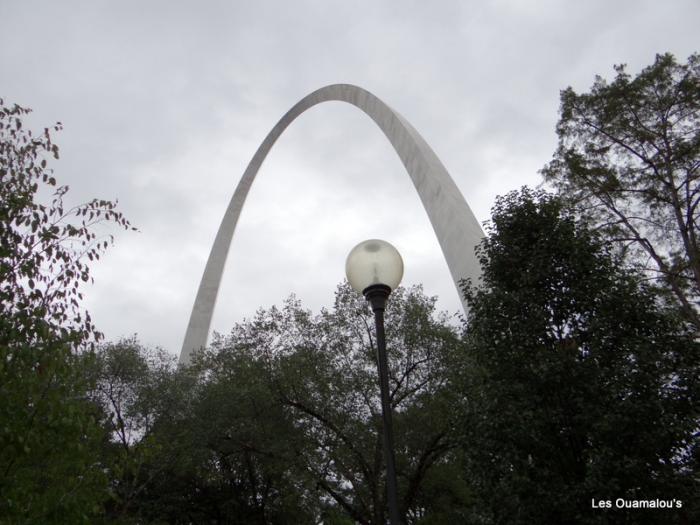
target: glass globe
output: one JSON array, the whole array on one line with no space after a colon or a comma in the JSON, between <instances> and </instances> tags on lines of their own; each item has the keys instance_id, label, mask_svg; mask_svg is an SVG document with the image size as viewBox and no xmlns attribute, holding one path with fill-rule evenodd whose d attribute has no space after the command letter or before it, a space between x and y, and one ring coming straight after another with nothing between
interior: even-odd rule
<instances>
[{"instance_id":1,"label":"glass globe","mask_svg":"<svg viewBox=\"0 0 700 525\"><path fill-rule=\"evenodd\" d=\"M403 277L403 262L401 256L394 246L385 241L377 239L370 239L360 243L351 250L346 260L346 276L352 288L361 293L369 286L377 284L384 284L393 290L397 287Z\"/></svg>"}]
</instances>

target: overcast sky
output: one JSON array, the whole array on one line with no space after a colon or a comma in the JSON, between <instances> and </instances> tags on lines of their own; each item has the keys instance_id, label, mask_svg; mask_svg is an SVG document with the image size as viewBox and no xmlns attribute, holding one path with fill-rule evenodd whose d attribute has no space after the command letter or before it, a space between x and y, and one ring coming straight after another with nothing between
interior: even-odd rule
<instances>
[{"instance_id":1,"label":"overcast sky","mask_svg":"<svg viewBox=\"0 0 700 525\"><path fill-rule=\"evenodd\" d=\"M698 48L699 1L524 1L216 1L56 1L0 0L0 98L35 109L29 122L36 130L60 120L66 128L55 139L61 148L61 159L53 165L58 182L71 186L67 202L75 204L94 197L115 200L140 232L115 231L115 244L93 268L95 284L86 290L88 310L109 340L137 333L142 342L179 352L191 308L213 239L234 188L258 145L281 116L302 97L324 85L349 82L369 90L404 116L435 150L481 223L487 220L496 195L541 182L537 171L550 159L556 144L555 127L561 88L589 89L596 74L611 78L614 64L626 63L632 73L653 62L655 54L670 51L683 61ZM422 283L427 294L439 296L439 308L456 313L461 305L425 212L401 162L374 123L356 107L332 101L312 108L291 125L267 158L250 193L232 244L213 321L213 330L226 333L234 323L295 293L312 311L332 304L335 286L344 279L344 257L358 241L379 236L394 244L405 258L404 284Z\"/></svg>"}]
</instances>

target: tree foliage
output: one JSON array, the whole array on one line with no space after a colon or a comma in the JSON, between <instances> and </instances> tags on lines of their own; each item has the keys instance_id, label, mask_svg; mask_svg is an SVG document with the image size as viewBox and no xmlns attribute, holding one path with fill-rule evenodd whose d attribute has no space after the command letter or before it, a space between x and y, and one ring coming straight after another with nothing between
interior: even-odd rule
<instances>
[{"instance_id":1,"label":"tree foliage","mask_svg":"<svg viewBox=\"0 0 700 525\"><path fill-rule=\"evenodd\" d=\"M467 463L466 476L481 498L484 521L492 523L665 523L699 516L695 498L700 488L694 472L698 449L697 427L700 361L698 344L673 314L660 308L651 290L638 284L637 276L621 268L597 236L565 210L560 199L526 189L497 199L488 233L478 252L483 271L482 288L465 287L470 309L463 359L455 368L459 372L463 404L463 445ZM679 499L684 507L660 511L592 510L591 500Z\"/></svg>"},{"instance_id":2,"label":"tree foliage","mask_svg":"<svg viewBox=\"0 0 700 525\"><path fill-rule=\"evenodd\" d=\"M181 407L181 397L187 393L178 389L174 381L177 377L174 357L161 349L154 350L143 347L134 337L99 345L86 371L91 382L90 399L99 409L100 423L106 434L100 449L100 458L109 480L108 492L109 498L104 505L104 517L107 522L115 523L132 518L132 508L155 477L163 475L168 464L155 465L152 460L160 453L159 445L153 438L153 430L158 418L170 418L175 407Z\"/></svg>"},{"instance_id":3,"label":"tree foliage","mask_svg":"<svg viewBox=\"0 0 700 525\"><path fill-rule=\"evenodd\" d=\"M553 159L543 170L546 181L553 183L561 195L571 200L580 212L601 228L609 238L619 243L663 285L681 306L684 316L700 331L700 256L698 207L700 203L700 55L692 54L686 64L679 64L671 54L657 55L655 62L633 78L627 73L624 65L615 67L616 76L611 83L597 76L590 92L578 94L571 87L561 92L560 119L557 127L559 146Z\"/></svg>"},{"instance_id":4,"label":"tree foliage","mask_svg":"<svg viewBox=\"0 0 700 525\"><path fill-rule=\"evenodd\" d=\"M161 394L148 394L149 399L175 399L167 410L151 403L147 413L125 410L123 428L140 428L140 441L126 444L141 460L138 472L115 482L117 501L111 516L138 516L142 519L175 523L202 522L249 523L384 523L387 517L381 431L381 416L371 311L360 297L345 284L338 289L334 308L313 316L291 297L282 308L263 309L252 319L236 325L227 337L219 337L209 349L195 357L192 366L171 372L169 381L160 383ZM471 496L458 474L452 429L452 400L447 387L447 357L459 347L455 329L434 313L434 301L416 289L394 291L387 314L388 342L401 504L407 523L430 523L436 516L458 519ZM102 363L127 361L133 363L122 370L155 370L138 357L144 352L133 345L103 347ZM155 384L138 373L121 374L132 386L118 390L127 394L119 404L100 395L106 412L116 413L114 406L139 406L140 384ZM104 378L98 383L102 392L122 382ZM137 453L141 443L148 443L151 456ZM113 440L115 447L123 446L124 440L118 431ZM138 487L138 492L122 490L129 486Z\"/></svg>"},{"instance_id":5,"label":"tree foliage","mask_svg":"<svg viewBox=\"0 0 700 525\"><path fill-rule=\"evenodd\" d=\"M23 127L23 118L29 111L16 105L7 107L0 98L0 400L0 519L13 523L44 523L87 522L103 498L105 480L96 458L101 431L95 420L94 406L85 400L87 384L80 372L84 356L79 356L76 350L100 338L88 314L81 309L81 284L90 280L88 261L98 258L110 241L96 236L95 223L107 221L129 228L128 223L109 201L96 200L65 210L63 200L68 188L58 185L48 164L50 158L58 159L58 149L48 128L37 137ZM49 203L42 203L42 196L50 190L54 193ZM52 131L61 130L58 123Z\"/></svg>"}]
</instances>

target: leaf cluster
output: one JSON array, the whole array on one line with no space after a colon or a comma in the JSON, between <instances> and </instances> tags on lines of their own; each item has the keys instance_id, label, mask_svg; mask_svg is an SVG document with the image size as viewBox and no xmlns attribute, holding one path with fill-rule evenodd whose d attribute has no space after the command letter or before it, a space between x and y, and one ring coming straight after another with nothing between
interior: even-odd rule
<instances>
[{"instance_id":1,"label":"leaf cluster","mask_svg":"<svg viewBox=\"0 0 700 525\"><path fill-rule=\"evenodd\" d=\"M227 336L218 336L210 348L195 355L191 366L167 372L162 383L151 379L155 367L146 363L148 352L132 340L102 347L98 356L102 366L95 396L112 422L113 462L127 466L110 469L115 500L107 516L137 517L146 521L256 523L385 523L386 509L380 406L372 315L364 301L346 283L337 289L334 308L313 316L292 296L282 307L259 311L253 319L237 324ZM408 523L428 522L440 511L444 517L465 507L470 494L456 473L451 402L447 382L447 357L459 348L456 329L434 314L434 298L426 298L419 288L395 290L387 314L391 398L395 413L396 447L402 509ZM157 400L175 400L163 409ZM139 458L128 465L122 461L125 456Z\"/></svg>"},{"instance_id":2,"label":"leaf cluster","mask_svg":"<svg viewBox=\"0 0 700 525\"><path fill-rule=\"evenodd\" d=\"M0 98L0 400L0 521L12 523L88 523L104 499L106 479L97 459L102 432L94 405L85 398L90 382L81 374L91 355L78 352L101 337L88 314L82 308L81 284L90 281L89 261L96 260L112 240L96 236L95 225L107 221L128 229L128 222L111 202L98 199L66 210L62 201L69 188L58 185L48 162L60 155L50 133L61 130L60 123L37 136L23 126L23 117L30 111L17 105L9 106ZM42 200L51 191L49 203Z\"/></svg>"},{"instance_id":3,"label":"leaf cluster","mask_svg":"<svg viewBox=\"0 0 700 525\"><path fill-rule=\"evenodd\" d=\"M570 87L561 92L560 118L557 128L559 143L553 159L542 171L543 175L576 210L604 233L608 240L659 284L680 307L687 321L699 329L698 305L700 300L700 248L698 241L700 186L700 56L693 53L685 64L679 64L671 54L657 55L655 62L633 77L628 74L624 65L616 66L616 77L610 83L598 76L588 93L577 93Z\"/></svg>"},{"instance_id":4,"label":"leaf cluster","mask_svg":"<svg viewBox=\"0 0 700 525\"><path fill-rule=\"evenodd\" d=\"M698 513L692 502L699 487L693 474L698 450L697 428L700 361L698 344L672 311L661 309L652 290L639 284L635 274L620 267L604 241L571 213L561 200L543 192L524 189L497 199L488 236L478 250L484 273L483 287L465 286L470 308L462 363L455 367L461 387L463 444L468 478L483 502L484 520L496 523L548 523L657 522L662 516L651 512L643 515L622 511L606 514L591 509L590 499L683 499L684 511L664 511L664 520L685 519Z\"/></svg>"}]
</instances>

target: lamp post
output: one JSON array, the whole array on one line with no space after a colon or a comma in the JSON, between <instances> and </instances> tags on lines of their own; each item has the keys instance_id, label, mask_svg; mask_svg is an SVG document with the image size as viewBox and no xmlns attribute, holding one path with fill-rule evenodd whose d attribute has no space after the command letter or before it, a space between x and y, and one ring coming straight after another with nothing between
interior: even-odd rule
<instances>
[{"instance_id":1,"label":"lamp post","mask_svg":"<svg viewBox=\"0 0 700 525\"><path fill-rule=\"evenodd\" d=\"M377 347L377 355L383 422L383 436L387 478L387 493L390 521L391 525L400 525L398 506L396 474L393 443L392 414L389 393L388 370L384 326L384 312L388 298L391 292L400 282L403 275L403 262L398 250L384 240L371 239L362 242L352 249L346 260L346 275L352 288L362 293L370 304L375 316Z\"/></svg>"}]
</instances>

